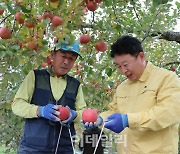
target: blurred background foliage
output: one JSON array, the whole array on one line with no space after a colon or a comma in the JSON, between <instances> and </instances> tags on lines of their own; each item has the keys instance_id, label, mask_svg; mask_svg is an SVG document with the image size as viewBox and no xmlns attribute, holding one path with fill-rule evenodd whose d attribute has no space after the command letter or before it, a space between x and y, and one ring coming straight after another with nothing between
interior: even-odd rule
<instances>
[{"instance_id":1,"label":"blurred background foliage","mask_svg":"<svg viewBox=\"0 0 180 154\"><path fill-rule=\"evenodd\" d=\"M111 46L114 41L123 34L127 34L135 36L141 40L148 59L157 65L173 71L180 75L180 43L163 39L159 39L159 35L167 31L172 31L177 32L177 21L179 20L180 8L180 3L176 0L104 0L101 2L97 0L58 0L55 2L48 0L0 0L0 12L3 11L0 15L0 28L5 26L11 31L11 35L9 39L0 39L0 117L0 145L5 145L10 150L16 150L22 130L23 119L19 118L12 113L11 106L15 94L24 78L31 69L42 68L49 66L49 58L50 52L54 47L57 40L60 42L65 38L69 38L70 41L74 39L80 41L80 37L84 34L90 35L91 41L85 44L81 44L80 49L82 57L78 59L70 74L76 77L81 81L87 106L93 108L97 108L100 112L107 109L107 105L112 99L116 87L125 79L113 65L112 60L109 55ZM104 41L107 45L107 50L102 52L97 50L95 46L98 41ZM54 26L52 21L54 16L60 17L60 25ZM88 5L89 1L96 3L98 8L94 11ZM20 23L16 17L17 12L21 12L22 23ZM32 26L28 26L29 21Z\"/></svg>"}]
</instances>

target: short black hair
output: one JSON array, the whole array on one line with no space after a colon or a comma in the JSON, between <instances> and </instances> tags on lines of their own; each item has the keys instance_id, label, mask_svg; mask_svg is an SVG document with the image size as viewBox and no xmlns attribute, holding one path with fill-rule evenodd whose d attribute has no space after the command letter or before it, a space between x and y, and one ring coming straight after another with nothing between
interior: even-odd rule
<instances>
[{"instance_id":1,"label":"short black hair","mask_svg":"<svg viewBox=\"0 0 180 154\"><path fill-rule=\"evenodd\" d=\"M111 57L114 57L116 53L118 55L129 54L133 56L137 56L140 52L143 52L143 49L141 43L137 38L127 35L124 35L122 36L114 42L112 46L111 47L111 51L110 53Z\"/></svg>"}]
</instances>

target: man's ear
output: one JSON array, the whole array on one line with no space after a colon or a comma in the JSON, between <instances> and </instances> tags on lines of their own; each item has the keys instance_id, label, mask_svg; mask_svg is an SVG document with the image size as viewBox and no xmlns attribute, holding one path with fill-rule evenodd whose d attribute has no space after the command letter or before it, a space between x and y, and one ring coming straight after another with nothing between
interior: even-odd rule
<instances>
[{"instance_id":1,"label":"man's ear","mask_svg":"<svg viewBox=\"0 0 180 154\"><path fill-rule=\"evenodd\" d=\"M145 56L144 52L140 52L139 55L142 60L146 59L145 58Z\"/></svg>"}]
</instances>

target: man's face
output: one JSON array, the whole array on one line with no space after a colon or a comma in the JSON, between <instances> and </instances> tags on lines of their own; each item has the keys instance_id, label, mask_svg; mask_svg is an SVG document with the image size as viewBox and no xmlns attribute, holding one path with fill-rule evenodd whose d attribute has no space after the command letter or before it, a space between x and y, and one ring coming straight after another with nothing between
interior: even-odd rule
<instances>
[{"instance_id":1,"label":"man's face","mask_svg":"<svg viewBox=\"0 0 180 154\"><path fill-rule=\"evenodd\" d=\"M65 52L57 51L56 53L54 52L51 53L52 63L53 72L55 73L57 77L59 77L68 73L72 68L77 58L77 54L76 54L72 52Z\"/></svg>"},{"instance_id":2,"label":"man's face","mask_svg":"<svg viewBox=\"0 0 180 154\"><path fill-rule=\"evenodd\" d=\"M117 55L117 53L114 57L114 62L115 66L119 68L120 72L125 75L128 79L132 81L136 81L140 78L143 73L146 66L146 64L144 52L141 52L135 57L129 54Z\"/></svg>"}]
</instances>

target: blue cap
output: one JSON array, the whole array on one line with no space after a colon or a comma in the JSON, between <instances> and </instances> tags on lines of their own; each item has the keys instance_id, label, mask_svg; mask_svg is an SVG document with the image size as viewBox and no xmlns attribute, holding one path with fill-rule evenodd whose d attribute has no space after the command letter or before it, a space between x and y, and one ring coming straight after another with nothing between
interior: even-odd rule
<instances>
[{"instance_id":1,"label":"blue cap","mask_svg":"<svg viewBox=\"0 0 180 154\"><path fill-rule=\"evenodd\" d=\"M58 47L55 47L55 51L56 50L60 50L64 52L64 51L73 52L80 56L81 58L81 55L79 53L79 42L75 41L73 44L65 43L61 43L60 48L58 49L56 49Z\"/></svg>"}]
</instances>

